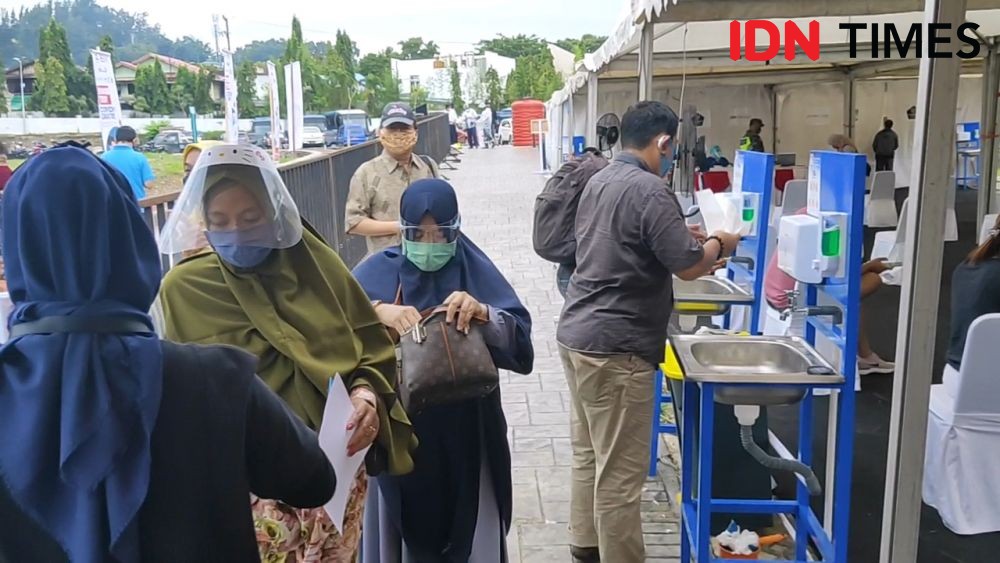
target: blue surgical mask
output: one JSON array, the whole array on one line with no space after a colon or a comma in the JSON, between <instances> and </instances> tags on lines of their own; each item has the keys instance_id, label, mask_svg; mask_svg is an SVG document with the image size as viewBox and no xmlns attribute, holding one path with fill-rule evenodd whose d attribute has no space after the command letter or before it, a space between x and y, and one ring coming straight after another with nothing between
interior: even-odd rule
<instances>
[{"instance_id":1,"label":"blue surgical mask","mask_svg":"<svg viewBox=\"0 0 1000 563\"><path fill-rule=\"evenodd\" d=\"M217 231L206 231L206 238L223 261L239 269L252 269L263 263L275 248L276 242L272 225L267 223L258 226L241 230Z\"/></svg>"},{"instance_id":2,"label":"blue surgical mask","mask_svg":"<svg viewBox=\"0 0 1000 563\"><path fill-rule=\"evenodd\" d=\"M659 174L661 178L665 177L673 168L675 152L672 144L669 144L667 154L661 154L660 169Z\"/></svg>"}]
</instances>

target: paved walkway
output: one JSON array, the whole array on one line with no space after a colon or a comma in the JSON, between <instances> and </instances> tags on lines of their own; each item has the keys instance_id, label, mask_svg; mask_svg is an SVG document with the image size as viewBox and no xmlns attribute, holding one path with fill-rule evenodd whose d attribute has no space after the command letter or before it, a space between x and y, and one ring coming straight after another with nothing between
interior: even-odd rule
<instances>
[{"instance_id":1,"label":"paved walkway","mask_svg":"<svg viewBox=\"0 0 1000 563\"><path fill-rule=\"evenodd\" d=\"M467 151L456 171L444 170L459 194L464 230L493 260L511 283L533 316L533 337L535 348L535 369L532 375L502 374L501 385L512 450L514 491L514 524L508 539L512 563L569 562L567 526L569 511L570 480L569 395L555 344L556 321L563 301L555 286L555 267L536 256L532 249L531 236L534 199L543 184L542 176L533 173L539 168L537 150L500 147L495 149ZM677 561L679 548L678 519L670 491L676 491L676 472L671 464L661 463L661 477L648 481L643 496L643 526L649 561Z\"/></svg>"}]
</instances>

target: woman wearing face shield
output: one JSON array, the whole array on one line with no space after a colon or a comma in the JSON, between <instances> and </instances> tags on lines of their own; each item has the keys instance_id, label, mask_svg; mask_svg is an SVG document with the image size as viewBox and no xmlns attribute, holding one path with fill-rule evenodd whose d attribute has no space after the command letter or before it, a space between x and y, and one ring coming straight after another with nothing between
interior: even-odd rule
<instances>
[{"instance_id":1,"label":"woman wearing face shield","mask_svg":"<svg viewBox=\"0 0 1000 563\"><path fill-rule=\"evenodd\" d=\"M410 453L416 444L407 416L394 396L396 362L393 347L367 298L336 253L304 224L270 157L258 147L223 145L207 148L196 165L161 236L161 251L171 255L196 247L201 228L215 252L189 257L166 275L160 295L164 311L167 337L179 342L232 344L253 354L259 359L259 375L311 429L319 429L330 379L340 374L351 394L354 410L347 430L353 431L348 448L349 455L371 445L366 461L369 472L405 473L413 469ZM294 510L278 502L257 498L252 501L262 560L291 556L297 561L352 561L357 549L367 480L362 472L356 477L341 536L323 509Z\"/></svg>"},{"instance_id":2,"label":"woman wearing face shield","mask_svg":"<svg viewBox=\"0 0 1000 563\"><path fill-rule=\"evenodd\" d=\"M304 507L322 506L335 491L335 473L315 437L255 375L256 357L230 347L177 345L156 338L147 311L160 285L161 269L156 243L125 177L82 147L63 146L45 151L20 169L5 192L3 210L5 259L14 307L10 320L11 337L0 353L0 561L58 563L252 561L258 553L248 498L252 491ZM284 465L262 462L277 456L288 461Z\"/></svg>"},{"instance_id":3,"label":"woman wearing face shield","mask_svg":"<svg viewBox=\"0 0 1000 563\"><path fill-rule=\"evenodd\" d=\"M498 390L481 399L431 408L411 417L421 445L414 454L414 472L403 476L380 475L368 498L362 555L362 563L398 563L402 561L464 563L494 563L507 561L505 536L510 526L512 487L506 423ZM402 244L369 257L353 271L370 299L377 301L376 311L384 326L403 334L421 320L419 311L445 304L449 306L447 317L460 330L468 330L473 317L488 318L482 332L497 368L525 374L532 370L531 317L505 278L485 254L461 232L456 194L450 185L442 180L427 179L414 182L401 197Z\"/></svg>"}]
</instances>

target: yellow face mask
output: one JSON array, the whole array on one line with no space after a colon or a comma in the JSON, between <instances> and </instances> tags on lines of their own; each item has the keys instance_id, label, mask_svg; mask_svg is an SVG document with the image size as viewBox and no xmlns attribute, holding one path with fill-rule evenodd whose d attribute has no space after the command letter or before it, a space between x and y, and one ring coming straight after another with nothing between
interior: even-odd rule
<instances>
[{"instance_id":1,"label":"yellow face mask","mask_svg":"<svg viewBox=\"0 0 1000 563\"><path fill-rule=\"evenodd\" d=\"M383 129L380 133L380 141L384 149L392 156L396 158L404 157L411 153L417 142L417 132L414 130L392 131L394 130Z\"/></svg>"}]
</instances>

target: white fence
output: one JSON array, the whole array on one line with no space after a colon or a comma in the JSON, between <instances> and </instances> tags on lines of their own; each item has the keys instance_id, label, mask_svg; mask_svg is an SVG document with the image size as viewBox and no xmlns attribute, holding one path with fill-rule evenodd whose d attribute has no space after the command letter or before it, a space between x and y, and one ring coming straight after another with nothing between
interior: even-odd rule
<instances>
[{"instance_id":1,"label":"white fence","mask_svg":"<svg viewBox=\"0 0 1000 563\"><path fill-rule=\"evenodd\" d=\"M19 116L13 117L0 117L0 135L42 135L65 134L101 134L100 120L96 118L85 118L81 117L61 118L33 117L29 114L27 118L22 120ZM148 125L154 122L169 121L173 127L185 130L190 130L191 120L186 118L128 118L123 120L123 124L133 127L141 134ZM197 122L199 132L214 131L221 131L225 129L224 119L206 118L199 118ZM240 129L246 131L251 130L251 120L243 118L240 122Z\"/></svg>"}]
</instances>

